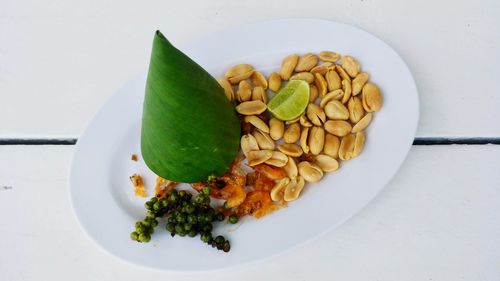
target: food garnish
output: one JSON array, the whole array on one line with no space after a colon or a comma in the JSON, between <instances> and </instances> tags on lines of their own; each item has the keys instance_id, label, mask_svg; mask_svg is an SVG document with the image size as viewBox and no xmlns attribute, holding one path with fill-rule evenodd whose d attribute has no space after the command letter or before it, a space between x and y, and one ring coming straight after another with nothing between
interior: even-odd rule
<instances>
[{"instance_id":1,"label":"food garnish","mask_svg":"<svg viewBox=\"0 0 500 281\"><path fill-rule=\"evenodd\" d=\"M146 86L142 120L141 141L141 149L142 157L149 168L160 177L174 181L188 183L206 180L211 175L219 176L225 173L238 153L240 134L240 123L233 107L224 94L224 90L212 76L199 65L173 46L158 30L154 37L151 58ZM250 76L245 76L247 68L232 71L229 75L232 81L243 80Z\"/></svg>"},{"instance_id":2,"label":"food garnish","mask_svg":"<svg viewBox=\"0 0 500 281\"><path fill-rule=\"evenodd\" d=\"M362 71L360 64L356 58L330 51L300 55L292 54L284 58L279 70L266 75L249 64L238 64L228 69L220 79L216 80L192 60L171 45L159 31L154 39L145 97L141 138L141 147L144 161L158 176L155 188L156 196L146 203L148 214L144 220L137 223L131 239L141 242L148 242L160 217L168 221L166 228L173 236L199 236L202 241L227 252L230 248L229 242L222 236L212 237L213 222L227 220L230 224L238 223L242 217L249 215L260 218L286 206L290 202L298 199L303 191L311 187L307 184L318 182L329 172L338 171L341 162L358 157L364 149L367 128L383 104L380 88L369 80L369 74ZM179 182L188 183L199 193L193 198L189 191L174 189ZM223 204L211 208L211 198L223 200ZM238 154L238 143L241 150ZM221 203L215 200L212 204Z\"/></svg>"},{"instance_id":3,"label":"food garnish","mask_svg":"<svg viewBox=\"0 0 500 281\"><path fill-rule=\"evenodd\" d=\"M147 197L147 192L141 176L139 174L135 173L130 177L130 179L134 188L134 193L136 196L143 197Z\"/></svg>"},{"instance_id":4,"label":"food garnish","mask_svg":"<svg viewBox=\"0 0 500 281\"><path fill-rule=\"evenodd\" d=\"M284 57L279 72L273 72L267 77L270 99L267 105L267 111L271 114L266 116L265 108L262 104L262 97L240 97L242 84L247 92L262 88L262 77L267 78L260 71L257 79L239 79L238 83L225 79L218 80L224 87L227 98L233 103L242 121L243 135L240 142L241 150L248 166L254 168L254 172L248 175L249 183L245 200L237 206L230 205L231 211L240 216L250 214L258 218L298 198L303 190L307 189L306 182L319 182L326 173L338 170L341 161L346 161L358 157L363 150L366 139L366 129L373 119L373 114L382 108L382 98L379 87L369 80L369 74L362 71L358 60L351 56L342 56L335 52L323 51L318 54L309 53L301 56L294 54ZM265 188L259 187L262 183L262 171L270 170L270 166L284 176L267 178ZM244 69L257 72L250 64L240 64L229 69ZM260 173L258 178L255 173ZM257 211L254 206L259 206Z\"/></svg>"},{"instance_id":5,"label":"food garnish","mask_svg":"<svg viewBox=\"0 0 500 281\"><path fill-rule=\"evenodd\" d=\"M223 213L215 211L210 205L210 187L203 187L201 192L194 196L189 191L173 189L161 197L154 197L144 204L148 212L144 220L136 222L134 231L130 234L131 239L139 242L146 243L150 241L151 237L159 223L158 219L163 218L167 222L165 227L172 237L177 236L185 236L194 237L200 234L200 239L204 242L219 250L226 252L230 251L230 243L227 239L220 235L214 238L212 232L214 223L224 221L225 217ZM234 218L229 218L230 222L234 224Z\"/></svg>"}]
</instances>

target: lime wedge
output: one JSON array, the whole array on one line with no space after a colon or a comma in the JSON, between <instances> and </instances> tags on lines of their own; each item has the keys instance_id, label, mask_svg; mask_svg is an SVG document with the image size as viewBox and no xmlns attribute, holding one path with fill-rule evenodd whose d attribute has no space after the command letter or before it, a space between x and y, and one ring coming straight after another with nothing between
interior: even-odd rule
<instances>
[{"instance_id":1,"label":"lime wedge","mask_svg":"<svg viewBox=\"0 0 500 281\"><path fill-rule=\"evenodd\" d=\"M305 110L309 102L309 98L310 92L308 83L302 80L292 80L283 88L271 99L267 105L269 111L277 118L284 121L292 120L298 118Z\"/></svg>"}]
</instances>

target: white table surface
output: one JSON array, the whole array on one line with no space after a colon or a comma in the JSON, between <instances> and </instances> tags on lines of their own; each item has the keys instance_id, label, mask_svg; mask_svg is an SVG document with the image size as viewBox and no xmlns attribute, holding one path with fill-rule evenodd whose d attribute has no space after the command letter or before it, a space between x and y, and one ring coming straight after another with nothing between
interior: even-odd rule
<instances>
[{"instance_id":1,"label":"white table surface","mask_svg":"<svg viewBox=\"0 0 500 281\"><path fill-rule=\"evenodd\" d=\"M0 143L18 138L77 138L93 115L108 97L125 82L147 67L153 31L159 28L178 46L212 32L236 25L264 20L291 17L313 17L335 20L363 28L390 44L408 64L415 77L420 94L421 116L417 137L500 137L500 95L496 86L500 73L500 0L468 1L406 1L386 0L328 1L324 0L296 1L287 0L271 1L164 1L100 0L72 1L0 0ZM500 145L466 145L414 146L400 171L382 193L367 207L341 227L306 246L264 263L250 265L224 272L190 276L172 275L130 265L103 252L84 235L71 211L68 195L68 171L73 149L72 145L0 145L0 280L176 280L399 280L500 280Z\"/></svg>"}]
</instances>

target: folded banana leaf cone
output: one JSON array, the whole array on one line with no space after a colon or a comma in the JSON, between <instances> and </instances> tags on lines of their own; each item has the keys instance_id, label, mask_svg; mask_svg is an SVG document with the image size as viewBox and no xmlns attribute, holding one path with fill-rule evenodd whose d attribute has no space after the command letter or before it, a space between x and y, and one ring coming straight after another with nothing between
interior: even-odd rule
<instances>
[{"instance_id":1,"label":"folded banana leaf cone","mask_svg":"<svg viewBox=\"0 0 500 281\"><path fill-rule=\"evenodd\" d=\"M149 70L146 84L141 133L141 150L143 158L148 167L157 175L172 181L189 183L207 180L209 176L220 176L226 172L237 155L239 149L240 131L240 123L233 106L227 99L222 88L218 83L209 73L170 43L158 30L154 37Z\"/></svg>"}]
</instances>

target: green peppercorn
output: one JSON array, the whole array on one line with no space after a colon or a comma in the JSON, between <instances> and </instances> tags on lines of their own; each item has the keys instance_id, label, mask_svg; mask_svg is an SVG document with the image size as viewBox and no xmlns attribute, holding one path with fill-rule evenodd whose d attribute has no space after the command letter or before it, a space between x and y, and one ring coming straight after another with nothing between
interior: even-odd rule
<instances>
[{"instance_id":1,"label":"green peppercorn","mask_svg":"<svg viewBox=\"0 0 500 281\"><path fill-rule=\"evenodd\" d=\"M153 208L156 212L157 211L161 209L161 205L160 202L157 202L153 204Z\"/></svg>"},{"instance_id":2,"label":"green peppercorn","mask_svg":"<svg viewBox=\"0 0 500 281\"><path fill-rule=\"evenodd\" d=\"M186 199L187 192L184 190L180 190L178 194L181 199L184 200Z\"/></svg>"},{"instance_id":3,"label":"green peppercorn","mask_svg":"<svg viewBox=\"0 0 500 281\"><path fill-rule=\"evenodd\" d=\"M205 199L206 198L208 197L205 194L201 193L200 193L195 197L194 201L195 199L195 203L204 205Z\"/></svg>"},{"instance_id":4,"label":"green peppercorn","mask_svg":"<svg viewBox=\"0 0 500 281\"><path fill-rule=\"evenodd\" d=\"M210 232L213 230L213 225L211 223L207 223L209 224L206 224L202 227L202 231L205 232L209 233Z\"/></svg>"},{"instance_id":5,"label":"green peppercorn","mask_svg":"<svg viewBox=\"0 0 500 281\"><path fill-rule=\"evenodd\" d=\"M202 188L201 191L203 194L208 195L211 193L211 188L208 186L206 186Z\"/></svg>"},{"instance_id":6,"label":"green peppercorn","mask_svg":"<svg viewBox=\"0 0 500 281\"><path fill-rule=\"evenodd\" d=\"M203 199L203 200L202 204L204 205L208 205L207 206L210 204L210 198L207 196L206 195Z\"/></svg>"},{"instance_id":7,"label":"green peppercorn","mask_svg":"<svg viewBox=\"0 0 500 281\"><path fill-rule=\"evenodd\" d=\"M182 224L176 224L175 227L175 232L177 233L184 232L184 229Z\"/></svg>"},{"instance_id":8,"label":"green peppercorn","mask_svg":"<svg viewBox=\"0 0 500 281\"><path fill-rule=\"evenodd\" d=\"M171 193L168 197L168 201L170 201L172 203L177 203L178 199L178 197L177 193Z\"/></svg>"},{"instance_id":9,"label":"green peppercorn","mask_svg":"<svg viewBox=\"0 0 500 281\"><path fill-rule=\"evenodd\" d=\"M189 214L187 217L187 222L191 224L196 224L197 222L197 218L195 214Z\"/></svg>"},{"instance_id":10,"label":"green peppercorn","mask_svg":"<svg viewBox=\"0 0 500 281\"><path fill-rule=\"evenodd\" d=\"M218 236L214 238L216 239L214 239L217 244L222 244L226 241L224 237L220 235Z\"/></svg>"},{"instance_id":11,"label":"green peppercorn","mask_svg":"<svg viewBox=\"0 0 500 281\"><path fill-rule=\"evenodd\" d=\"M144 227L146 228L150 228L151 227L151 223L148 221L146 220L141 222Z\"/></svg>"},{"instance_id":12,"label":"green peppercorn","mask_svg":"<svg viewBox=\"0 0 500 281\"><path fill-rule=\"evenodd\" d=\"M139 234L138 239L139 242L143 242L146 243L150 241L151 237L149 234Z\"/></svg>"},{"instance_id":13,"label":"green peppercorn","mask_svg":"<svg viewBox=\"0 0 500 281\"><path fill-rule=\"evenodd\" d=\"M216 214L215 210L211 207L209 207L207 211L207 213L211 215L212 216L214 216Z\"/></svg>"},{"instance_id":14,"label":"green peppercorn","mask_svg":"<svg viewBox=\"0 0 500 281\"><path fill-rule=\"evenodd\" d=\"M222 246L222 250L225 252L229 252L230 250L230 245L229 241L226 240L223 244Z\"/></svg>"},{"instance_id":15,"label":"green peppercorn","mask_svg":"<svg viewBox=\"0 0 500 281\"><path fill-rule=\"evenodd\" d=\"M238 221L238 217L235 215L230 215L228 219L228 221L232 224L236 224Z\"/></svg>"},{"instance_id":16,"label":"green peppercorn","mask_svg":"<svg viewBox=\"0 0 500 281\"><path fill-rule=\"evenodd\" d=\"M145 203L145 208L148 210L153 210L153 208L154 202L148 201L146 202Z\"/></svg>"},{"instance_id":17,"label":"green peppercorn","mask_svg":"<svg viewBox=\"0 0 500 281\"><path fill-rule=\"evenodd\" d=\"M147 218L155 219L157 217L156 213L150 211L149 213L148 211Z\"/></svg>"},{"instance_id":18,"label":"green peppercorn","mask_svg":"<svg viewBox=\"0 0 500 281\"><path fill-rule=\"evenodd\" d=\"M203 233L200 237L201 240L206 243L210 242L212 240L212 236L211 233Z\"/></svg>"},{"instance_id":19,"label":"green peppercorn","mask_svg":"<svg viewBox=\"0 0 500 281\"><path fill-rule=\"evenodd\" d=\"M137 221L135 224L135 228L137 229L138 228L142 228L143 227L142 222L143 221Z\"/></svg>"},{"instance_id":20,"label":"green peppercorn","mask_svg":"<svg viewBox=\"0 0 500 281\"><path fill-rule=\"evenodd\" d=\"M166 230L170 232L174 232L175 230L176 224L172 222L170 222L166 224Z\"/></svg>"},{"instance_id":21,"label":"green peppercorn","mask_svg":"<svg viewBox=\"0 0 500 281\"><path fill-rule=\"evenodd\" d=\"M160 202L162 208L164 208L168 207L168 200L164 198L165 199L161 199Z\"/></svg>"},{"instance_id":22,"label":"green peppercorn","mask_svg":"<svg viewBox=\"0 0 500 281\"><path fill-rule=\"evenodd\" d=\"M217 213L215 217L216 220L220 222L224 220L225 218L224 214L222 213Z\"/></svg>"},{"instance_id":23,"label":"green peppercorn","mask_svg":"<svg viewBox=\"0 0 500 281\"><path fill-rule=\"evenodd\" d=\"M195 206L192 204L187 204L185 207L185 212L189 214L192 214L195 210Z\"/></svg>"},{"instance_id":24,"label":"green peppercorn","mask_svg":"<svg viewBox=\"0 0 500 281\"><path fill-rule=\"evenodd\" d=\"M188 236L193 237L195 237L198 233L196 230L192 229L188 232Z\"/></svg>"},{"instance_id":25,"label":"green peppercorn","mask_svg":"<svg viewBox=\"0 0 500 281\"><path fill-rule=\"evenodd\" d=\"M211 221L211 217L209 217L209 215L205 213L201 213L201 220L198 221L201 223L210 223Z\"/></svg>"},{"instance_id":26,"label":"green peppercorn","mask_svg":"<svg viewBox=\"0 0 500 281\"><path fill-rule=\"evenodd\" d=\"M204 214L200 212L196 214L196 219L198 223L200 223L204 222Z\"/></svg>"},{"instance_id":27,"label":"green peppercorn","mask_svg":"<svg viewBox=\"0 0 500 281\"><path fill-rule=\"evenodd\" d=\"M141 225L140 227L136 227L136 232L140 234L148 234L150 231L150 229L146 227Z\"/></svg>"},{"instance_id":28,"label":"green peppercorn","mask_svg":"<svg viewBox=\"0 0 500 281\"><path fill-rule=\"evenodd\" d=\"M179 223L184 223L186 221L187 217L185 214L181 213L179 213L176 217L176 221Z\"/></svg>"},{"instance_id":29,"label":"green peppercorn","mask_svg":"<svg viewBox=\"0 0 500 281\"><path fill-rule=\"evenodd\" d=\"M167 219L169 223L175 223L176 221L176 216L172 215L174 214L169 214L171 215L168 215Z\"/></svg>"},{"instance_id":30,"label":"green peppercorn","mask_svg":"<svg viewBox=\"0 0 500 281\"><path fill-rule=\"evenodd\" d=\"M151 225L153 228L157 226L158 226L158 220L154 219L150 221Z\"/></svg>"},{"instance_id":31,"label":"green peppercorn","mask_svg":"<svg viewBox=\"0 0 500 281\"><path fill-rule=\"evenodd\" d=\"M139 232L138 234L135 230L134 232L131 232L130 237L132 240L137 241L139 236Z\"/></svg>"}]
</instances>

